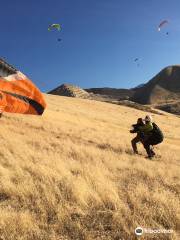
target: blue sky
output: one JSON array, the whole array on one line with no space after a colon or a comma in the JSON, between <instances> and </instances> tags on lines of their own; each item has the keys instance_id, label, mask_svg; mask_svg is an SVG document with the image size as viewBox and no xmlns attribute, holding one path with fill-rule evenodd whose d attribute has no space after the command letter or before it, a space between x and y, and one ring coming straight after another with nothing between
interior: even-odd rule
<instances>
[{"instance_id":1,"label":"blue sky","mask_svg":"<svg viewBox=\"0 0 180 240\"><path fill-rule=\"evenodd\" d=\"M0 49L0 56L3 57L10 63L29 76L42 91L48 91L58 86L63 83L71 83L85 88L94 87L105 87L130 88L149 80L164 67L171 65L180 63L180 0L65 0L7 0L1 2L1 9L0 20L1 24ZM50 23L60 23L62 26L62 31L58 32L48 32L47 28ZM169 20L169 24L163 27L162 32L157 32L157 27L160 21L165 19ZM135 58L140 58L139 67L134 61ZM63 38L61 42L56 41L59 38ZM169 35L165 35L168 30Z\"/></svg>"}]
</instances>

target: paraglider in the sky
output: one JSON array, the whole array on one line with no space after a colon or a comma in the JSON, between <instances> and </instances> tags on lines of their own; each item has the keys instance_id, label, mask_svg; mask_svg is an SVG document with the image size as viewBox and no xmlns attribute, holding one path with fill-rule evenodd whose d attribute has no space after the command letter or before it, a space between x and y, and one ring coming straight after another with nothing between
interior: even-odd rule
<instances>
[{"instance_id":1,"label":"paraglider in the sky","mask_svg":"<svg viewBox=\"0 0 180 240\"><path fill-rule=\"evenodd\" d=\"M169 21L168 20L165 20L161 21L158 27L158 31L161 31L161 28L165 25L169 23Z\"/></svg>"},{"instance_id":2,"label":"paraglider in the sky","mask_svg":"<svg viewBox=\"0 0 180 240\"><path fill-rule=\"evenodd\" d=\"M61 29L61 25L59 24L54 24L56 23L52 24L48 27L48 31L50 31L54 29L56 31L60 31ZM61 38L57 38L57 40L59 43L62 39Z\"/></svg>"},{"instance_id":3,"label":"paraglider in the sky","mask_svg":"<svg viewBox=\"0 0 180 240\"><path fill-rule=\"evenodd\" d=\"M54 24L56 23L52 24L48 27L48 31L51 31L53 29L57 29L59 32L61 28L60 24Z\"/></svg>"},{"instance_id":4,"label":"paraglider in the sky","mask_svg":"<svg viewBox=\"0 0 180 240\"><path fill-rule=\"evenodd\" d=\"M136 62L138 67L140 66L139 61L142 59L136 58L134 60L135 64Z\"/></svg>"},{"instance_id":5,"label":"paraglider in the sky","mask_svg":"<svg viewBox=\"0 0 180 240\"><path fill-rule=\"evenodd\" d=\"M27 114L42 115L46 107L46 103L42 94L38 88L28 79L25 75L18 71L16 71L5 77L0 76L0 115L3 112L18 113Z\"/></svg>"}]
</instances>

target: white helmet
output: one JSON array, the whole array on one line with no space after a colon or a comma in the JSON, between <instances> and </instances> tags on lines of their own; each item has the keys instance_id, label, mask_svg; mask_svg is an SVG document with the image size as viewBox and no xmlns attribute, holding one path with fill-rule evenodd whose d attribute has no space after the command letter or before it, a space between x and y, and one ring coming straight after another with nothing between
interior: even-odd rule
<instances>
[{"instance_id":1,"label":"white helmet","mask_svg":"<svg viewBox=\"0 0 180 240\"><path fill-rule=\"evenodd\" d=\"M146 115L145 119L144 120L148 122L153 122L153 119L151 115Z\"/></svg>"}]
</instances>

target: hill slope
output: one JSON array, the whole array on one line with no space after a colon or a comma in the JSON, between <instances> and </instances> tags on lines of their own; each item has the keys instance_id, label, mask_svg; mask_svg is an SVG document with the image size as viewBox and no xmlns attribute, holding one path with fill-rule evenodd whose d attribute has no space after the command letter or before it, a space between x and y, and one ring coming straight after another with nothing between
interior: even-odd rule
<instances>
[{"instance_id":1,"label":"hill slope","mask_svg":"<svg viewBox=\"0 0 180 240\"><path fill-rule=\"evenodd\" d=\"M137 103L142 104L153 104L153 106L159 108L159 104L161 104L160 108L165 111L167 111L176 114L180 114L178 101L180 100L180 65L170 66L165 68L161 71L154 77L151 80L144 84L140 84L140 85L132 89L126 89L104 88L94 88L86 89L86 91L90 93L94 93L94 99L96 99L95 97L97 94L97 100L102 100L106 101L106 99L113 100L130 100Z\"/></svg>"},{"instance_id":2,"label":"hill slope","mask_svg":"<svg viewBox=\"0 0 180 240\"><path fill-rule=\"evenodd\" d=\"M85 98L89 98L89 96L88 92L87 92L79 87L75 86L71 84L62 84L62 85L54 89L47 93L50 94L62 96L72 97Z\"/></svg>"},{"instance_id":3,"label":"hill slope","mask_svg":"<svg viewBox=\"0 0 180 240\"><path fill-rule=\"evenodd\" d=\"M134 93L134 90L128 89L124 89L108 88L88 88L90 89L85 89L87 92L101 95L115 100L128 99L132 97Z\"/></svg>"},{"instance_id":4,"label":"hill slope","mask_svg":"<svg viewBox=\"0 0 180 240\"><path fill-rule=\"evenodd\" d=\"M159 73L151 80L143 86L139 88L136 88L135 94L133 95L132 100L139 103L146 104L154 104L166 102L170 100L176 100L180 98L180 65L175 65L177 66L171 66L167 67L164 69Z\"/></svg>"},{"instance_id":5,"label":"hill slope","mask_svg":"<svg viewBox=\"0 0 180 240\"><path fill-rule=\"evenodd\" d=\"M178 211L179 202L178 197L180 175L178 170L180 151L180 119L168 114L166 116L154 115L156 121L164 131L166 138L164 143L157 147L156 152L161 156L151 162L142 156L133 156L131 150L130 141L133 136L129 132L130 125L139 117L145 116L145 112L122 106L87 100L46 95L48 109L42 117L5 114L1 120L0 169L0 235L2 239L31 240L31 239L42 240L72 239L76 240L115 239L135 240L134 229L138 226L149 228L174 229L174 234L158 235L158 239L178 239L177 231L179 218ZM144 149L140 146L140 152L144 153ZM148 239L145 235L141 239Z\"/></svg>"}]
</instances>

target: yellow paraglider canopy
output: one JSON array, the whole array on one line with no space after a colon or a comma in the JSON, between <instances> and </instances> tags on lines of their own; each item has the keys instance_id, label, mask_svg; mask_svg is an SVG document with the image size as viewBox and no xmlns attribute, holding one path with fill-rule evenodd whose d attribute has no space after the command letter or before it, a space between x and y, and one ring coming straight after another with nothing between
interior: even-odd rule
<instances>
[{"instance_id":1,"label":"yellow paraglider canopy","mask_svg":"<svg viewBox=\"0 0 180 240\"><path fill-rule=\"evenodd\" d=\"M55 28L55 30L56 28L59 32L61 28L60 24L52 24L48 27L48 31L50 31Z\"/></svg>"}]
</instances>

